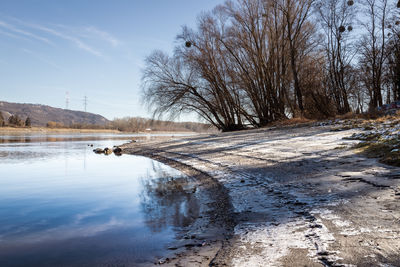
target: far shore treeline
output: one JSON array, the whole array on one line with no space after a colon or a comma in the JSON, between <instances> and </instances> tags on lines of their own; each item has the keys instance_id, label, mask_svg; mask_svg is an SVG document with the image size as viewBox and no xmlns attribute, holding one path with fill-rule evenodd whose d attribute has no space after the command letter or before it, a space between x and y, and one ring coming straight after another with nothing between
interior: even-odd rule
<instances>
[{"instance_id":1,"label":"far shore treeline","mask_svg":"<svg viewBox=\"0 0 400 267\"><path fill-rule=\"evenodd\" d=\"M201 14L198 19L197 28L184 27L177 37L177 44L172 56L157 50L147 57L143 74L143 84L144 98L156 114L163 115L167 113L176 115L185 112L194 112L222 131L238 130L250 127L262 127L272 122L298 117L321 119L349 113L373 112L380 106L400 99L400 0L236 0L227 1L210 12Z\"/></svg>"},{"instance_id":2,"label":"far shore treeline","mask_svg":"<svg viewBox=\"0 0 400 267\"><path fill-rule=\"evenodd\" d=\"M3 115L1 111L0 114L0 127L8 126L21 127L30 127L31 125L31 121L30 117L25 117L27 118L23 119L17 115L11 115L6 122L4 115L3 117Z\"/></svg>"},{"instance_id":3,"label":"far shore treeline","mask_svg":"<svg viewBox=\"0 0 400 267\"><path fill-rule=\"evenodd\" d=\"M207 132L216 130L212 125L203 123L189 122L179 122L156 120L137 117L127 117L119 119L119 118L113 120L106 124L102 125L96 124L74 123L67 125L60 122L52 121L47 122L46 127L50 129L86 129L109 130L116 130L124 132L143 132L154 131L177 132ZM28 128L31 127L31 119L27 117L23 119L17 115L11 115L6 121L1 111L0 114L0 127Z\"/></svg>"}]
</instances>

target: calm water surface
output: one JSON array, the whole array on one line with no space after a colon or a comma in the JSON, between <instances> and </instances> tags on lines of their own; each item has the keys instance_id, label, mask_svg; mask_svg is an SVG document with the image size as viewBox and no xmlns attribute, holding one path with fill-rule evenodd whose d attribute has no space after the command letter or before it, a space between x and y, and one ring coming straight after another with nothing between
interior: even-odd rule
<instances>
[{"instance_id":1,"label":"calm water surface","mask_svg":"<svg viewBox=\"0 0 400 267\"><path fill-rule=\"evenodd\" d=\"M174 169L146 158L126 155L120 157L114 156L96 155L88 144L92 144L96 147L111 147L130 140L129 136L113 135L67 135L0 135L0 266L136 266L162 257L168 247L182 228L191 224L198 213L198 204L194 195L189 193L192 189L190 179Z\"/></svg>"}]
</instances>

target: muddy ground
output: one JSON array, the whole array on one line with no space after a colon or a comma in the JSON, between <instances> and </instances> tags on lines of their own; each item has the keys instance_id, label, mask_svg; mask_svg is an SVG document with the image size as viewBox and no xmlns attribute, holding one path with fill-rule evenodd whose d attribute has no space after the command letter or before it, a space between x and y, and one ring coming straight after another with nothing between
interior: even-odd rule
<instances>
[{"instance_id":1,"label":"muddy ground","mask_svg":"<svg viewBox=\"0 0 400 267\"><path fill-rule=\"evenodd\" d=\"M196 175L214 187L220 201L220 211L212 221L225 227L202 227L204 236L202 245L182 250L164 265L176 266L381 266L400 266L400 168L380 164L374 159L366 158L349 147L358 142L342 139L362 130L331 131L331 126L305 126L301 127L270 128L212 135L203 135L166 140L133 142L122 147L124 153L148 156L168 164L189 174ZM213 234L209 229L224 229Z\"/></svg>"}]
</instances>

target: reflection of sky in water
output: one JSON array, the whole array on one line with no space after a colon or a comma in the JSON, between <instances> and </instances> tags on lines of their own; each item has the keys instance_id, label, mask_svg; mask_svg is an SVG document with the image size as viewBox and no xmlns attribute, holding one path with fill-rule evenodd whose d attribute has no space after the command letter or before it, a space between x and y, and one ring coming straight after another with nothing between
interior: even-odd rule
<instances>
[{"instance_id":1,"label":"reflection of sky in water","mask_svg":"<svg viewBox=\"0 0 400 267\"><path fill-rule=\"evenodd\" d=\"M23 143L10 143L0 145L0 266L11 265L42 265L117 264L150 260L159 255L174 238L176 227L183 227L191 223L198 214L198 206L193 194L188 193L191 189L190 181L175 170L146 158L125 155L121 157L96 155L87 144L94 144L94 147L110 147L124 142L120 140L96 140L90 142L86 141ZM7 153L12 156L3 157Z\"/></svg>"}]
</instances>

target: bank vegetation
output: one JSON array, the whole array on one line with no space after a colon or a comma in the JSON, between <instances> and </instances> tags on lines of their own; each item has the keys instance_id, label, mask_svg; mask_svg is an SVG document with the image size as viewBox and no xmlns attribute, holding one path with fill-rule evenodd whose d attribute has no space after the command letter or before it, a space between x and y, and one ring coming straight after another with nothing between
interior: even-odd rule
<instances>
[{"instance_id":1,"label":"bank vegetation","mask_svg":"<svg viewBox=\"0 0 400 267\"><path fill-rule=\"evenodd\" d=\"M170 114L174 116L185 112L196 113L206 121L222 131L240 130L249 127L262 127L277 121L300 117L312 119L321 119L349 113L372 112L384 104L400 99L400 1L388 0L238 0L228 1L201 15L195 28L183 27L177 38L177 44L172 55L158 50L147 56L142 78L144 98L156 115Z\"/></svg>"}]
</instances>

